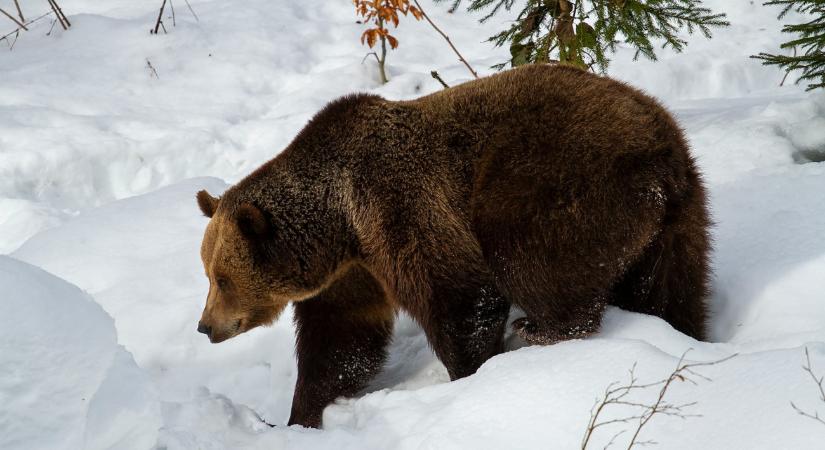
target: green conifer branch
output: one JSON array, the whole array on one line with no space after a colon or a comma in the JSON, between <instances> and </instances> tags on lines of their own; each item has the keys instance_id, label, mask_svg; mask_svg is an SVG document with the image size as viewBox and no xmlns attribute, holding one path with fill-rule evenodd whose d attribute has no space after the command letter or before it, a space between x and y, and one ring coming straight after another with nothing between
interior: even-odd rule
<instances>
[{"instance_id":1,"label":"green conifer branch","mask_svg":"<svg viewBox=\"0 0 825 450\"><path fill-rule=\"evenodd\" d=\"M808 91L819 88L825 88L825 0L775 0L764 3L770 5L784 6L777 18L782 19L792 10L811 16L811 20L798 24L785 24L781 32L799 36L780 45L781 49L801 49L802 53L795 52L793 56L781 55L763 52L750 57L761 60L766 65L778 66L787 73L799 70L801 74L795 83L808 82L806 89Z\"/></svg>"},{"instance_id":2,"label":"green conifer branch","mask_svg":"<svg viewBox=\"0 0 825 450\"><path fill-rule=\"evenodd\" d=\"M511 60L493 67L500 68L524 64L556 61L605 72L609 63L608 54L615 53L617 45L623 42L635 49L634 59L640 56L656 61L656 44L661 43L662 48L671 48L679 53L688 44L680 34L684 30L692 34L697 30L710 39L712 29L729 25L723 13L715 13L703 5L701 0L523 0L521 9L512 25L489 39L497 46L510 45ZM469 0L468 11L487 11L480 21L485 22L502 10L510 11L517 0ZM452 8L458 7L462 0L452 0Z\"/></svg>"}]
</instances>

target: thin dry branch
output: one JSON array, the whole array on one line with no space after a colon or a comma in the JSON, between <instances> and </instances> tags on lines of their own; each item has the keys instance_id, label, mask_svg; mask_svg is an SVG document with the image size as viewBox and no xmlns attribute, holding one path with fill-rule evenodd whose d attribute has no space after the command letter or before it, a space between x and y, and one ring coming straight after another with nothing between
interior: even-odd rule
<instances>
[{"instance_id":1,"label":"thin dry branch","mask_svg":"<svg viewBox=\"0 0 825 450\"><path fill-rule=\"evenodd\" d=\"M585 450L589 444L595 430L613 424L638 422L629 441L627 449L637 446L652 445L657 443L651 440L640 441L639 437L642 430L655 415L669 416L684 419L701 416L697 414L688 413L687 409L695 406L698 402L690 402L678 404L670 403L665 400L666 394L675 381L686 382L697 385L695 378L706 381L713 381L692 369L699 367L715 365L733 358L735 354L719 360L707 362L693 363L685 363L684 359L689 350L682 354L675 368L667 378L652 383L640 384L635 374L636 362L629 371L629 382L623 385L618 382L614 382L608 385L602 398L596 400L591 411L591 417L582 440L581 449ZM635 408L638 413L622 418L600 421L599 417L608 405L617 405ZM631 393L640 390L644 390L653 387L659 387L659 393L653 404L647 404L634 401L628 397ZM623 430L613 435L605 448L609 447L614 444L617 437L628 430Z\"/></svg>"},{"instance_id":2,"label":"thin dry branch","mask_svg":"<svg viewBox=\"0 0 825 450\"><path fill-rule=\"evenodd\" d=\"M54 13L50 11L46 13L45 13L38 17L27 22L26 23L27 26L32 24ZM10 36L17 34L22 29L18 27L18 28L2 36L0 36L0 40L6 39Z\"/></svg>"},{"instance_id":3,"label":"thin dry branch","mask_svg":"<svg viewBox=\"0 0 825 450\"><path fill-rule=\"evenodd\" d=\"M162 24L162 17L167 0L163 0L162 4L160 8L159 12L154 29L149 33L153 34L158 34L158 32ZM165 27L164 28L164 32L166 32Z\"/></svg>"},{"instance_id":4,"label":"thin dry branch","mask_svg":"<svg viewBox=\"0 0 825 450\"><path fill-rule=\"evenodd\" d=\"M17 40L19 37L19 33L20 29L18 27L17 31L13 32L14 36L14 40L10 41L7 36L0 38L0 41L5 40L9 47L9 51L13 50L14 45L16 44Z\"/></svg>"},{"instance_id":5,"label":"thin dry branch","mask_svg":"<svg viewBox=\"0 0 825 450\"><path fill-rule=\"evenodd\" d=\"M416 6L427 21L447 42L452 49L458 57L461 62L462 62L477 80L479 77L475 70L473 69L453 44L448 36L437 26L433 22L423 9L418 1L419 0L413 0Z\"/></svg>"},{"instance_id":6,"label":"thin dry branch","mask_svg":"<svg viewBox=\"0 0 825 450\"><path fill-rule=\"evenodd\" d=\"M0 12L14 22L18 27L18 28L22 28L24 30L28 31L28 29L25 24L1 8L0 7Z\"/></svg>"},{"instance_id":7,"label":"thin dry branch","mask_svg":"<svg viewBox=\"0 0 825 450\"><path fill-rule=\"evenodd\" d=\"M808 347L805 347L804 351L805 351L806 364L802 366L803 370L810 375L811 378L817 386L819 393L819 400L825 404L825 376L821 376L817 377L812 368ZM792 402L791 403L792 408L800 415L811 419L821 423L821 424L825 425L825 419L822 418L816 410L812 413L803 410Z\"/></svg>"},{"instance_id":8,"label":"thin dry branch","mask_svg":"<svg viewBox=\"0 0 825 450\"><path fill-rule=\"evenodd\" d=\"M59 22L61 26L64 30L68 29L67 25L65 24L60 16L56 7L52 2L52 0L48 0L48 3L52 10L55 15L57 22Z\"/></svg>"},{"instance_id":9,"label":"thin dry branch","mask_svg":"<svg viewBox=\"0 0 825 450\"><path fill-rule=\"evenodd\" d=\"M49 0L49 1L53 6L56 11L57 14L64 24L65 22L66 28L71 27L71 24L66 16L57 2L57 0Z\"/></svg>"},{"instance_id":10,"label":"thin dry branch","mask_svg":"<svg viewBox=\"0 0 825 450\"><path fill-rule=\"evenodd\" d=\"M20 21L25 23L26 20L25 19L20 6L18 0L14 0L14 3L17 10Z\"/></svg>"},{"instance_id":11,"label":"thin dry branch","mask_svg":"<svg viewBox=\"0 0 825 450\"><path fill-rule=\"evenodd\" d=\"M146 59L147 65L147 67L150 71L150 75L152 75L157 79L159 79L159 76L156 70L151 63L149 59Z\"/></svg>"},{"instance_id":12,"label":"thin dry branch","mask_svg":"<svg viewBox=\"0 0 825 450\"><path fill-rule=\"evenodd\" d=\"M49 31L46 34L46 36L50 36L54 29L54 28L58 21L57 19L56 19L52 21Z\"/></svg>"},{"instance_id":13,"label":"thin dry branch","mask_svg":"<svg viewBox=\"0 0 825 450\"><path fill-rule=\"evenodd\" d=\"M199 19L197 15L191 6L188 0L184 0L184 1L186 4L191 13L196 20L196 22L199 22Z\"/></svg>"},{"instance_id":14,"label":"thin dry branch","mask_svg":"<svg viewBox=\"0 0 825 450\"><path fill-rule=\"evenodd\" d=\"M47 0L59 23L64 30L68 30L71 25L62 13L62 11L54 0Z\"/></svg>"}]
</instances>

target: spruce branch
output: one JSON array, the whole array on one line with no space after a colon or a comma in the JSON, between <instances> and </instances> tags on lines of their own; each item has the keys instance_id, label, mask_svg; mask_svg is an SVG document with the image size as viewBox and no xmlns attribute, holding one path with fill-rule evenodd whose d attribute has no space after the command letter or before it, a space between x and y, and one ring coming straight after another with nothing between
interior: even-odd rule
<instances>
[{"instance_id":1,"label":"spruce branch","mask_svg":"<svg viewBox=\"0 0 825 450\"><path fill-rule=\"evenodd\" d=\"M679 52L688 44L680 34L685 30L689 35L697 31L707 38L712 37L712 29L729 25L724 13L716 13L702 5L702 0L523 0L522 7L514 22L508 28L488 39L497 46L510 45L511 60L494 67L516 66L522 64L556 62L573 65L586 69L596 68L605 73L610 61L607 55L615 52L618 44L625 43L635 49L634 59L643 56L656 61L656 45ZM480 20L484 22L502 10L511 11L517 0L470 0L468 11L488 11ZM452 4L458 5L460 0Z\"/></svg>"},{"instance_id":2,"label":"spruce branch","mask_svg":"<svg viewBox=\"0 0 825 450\"><path fill-rule=\"evenodd\" d=\"M787 74L798 70L802 73L796 81L797 84L803 81L808 82L806 89L808 91L819 88L825 88L825 1L819 0L775 0L764 3L767 5L784 6L777 18L782 19L792 10L809 16L810 20L806 22L797 24L787 24L783 26L782 32L798 36L780 45L781 49L793 48L795 52L792 56L761 52L757 55L752 55L751 58L761 60L764 65L777 66L784 70ZM797 48L802 50L801 54L797 54Z\"/></svg>"}]
</instances>

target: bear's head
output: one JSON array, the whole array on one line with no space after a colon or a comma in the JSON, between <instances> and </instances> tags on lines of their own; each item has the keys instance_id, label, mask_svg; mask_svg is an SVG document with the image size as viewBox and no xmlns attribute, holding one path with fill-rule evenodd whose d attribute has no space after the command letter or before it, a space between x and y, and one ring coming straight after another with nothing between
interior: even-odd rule
<instances>
[{"instance_id":1,"label":"bear's head","mask_svg":"<svg viewBox=\"0 0 825 450\"><path fill-rule=\"evenodd\" d=\"M204 191L197 193L197 200L202 212L211 219L205 231L201 249L201 257L210 285L205 307L197 329L207 335L212 343L221 342L258 326L271 324L281 313L290 301L296 301L311 297L320 290L325 278L323 271L315 271L316 277L311 276L313 271L307 269L305 259L290 239L280 236L270 217L260 208L248 202L234 202L230 205Z\"/></svg>"}]
</instances>

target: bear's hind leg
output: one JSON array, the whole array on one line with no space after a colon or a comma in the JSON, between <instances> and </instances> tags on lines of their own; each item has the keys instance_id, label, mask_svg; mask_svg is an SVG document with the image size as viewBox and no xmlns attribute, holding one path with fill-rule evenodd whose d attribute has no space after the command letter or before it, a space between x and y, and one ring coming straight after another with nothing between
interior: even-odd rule
<instances>
[{"instance_id":1,"label":"bear's hind leg","mask_svg":"<svg viewBox=\"0 0 825 450\"><path fill-rule=\"evenodd\" d=\"M706 336L707 307L705 302L708 292L710 238L707 232L710 222L704 201L705 195L698 181L693 181L692 188L680 201L670 208L670 213L663 224L661 232L613 289L612 304L627 310L660 316L678 330L698 340L704 340Z\"/></svg>"},{"instance_id":2,"label":"bear's hind leg","mask_svg":"<svg viewBox=\"0 0 825 450\"><path fill-rule=\"evenodd\" d=\"M382 287L366 270L356 265L319 295L295 304L294 315L297 331L296 351L298 360L298 373L289 425L297 424L309 427L320 427L323 409L338 397L355 395L381 370L387 356L386 349L391 338L395 313L393 308L387 301Z\"/></svg>"}]
</instances>

